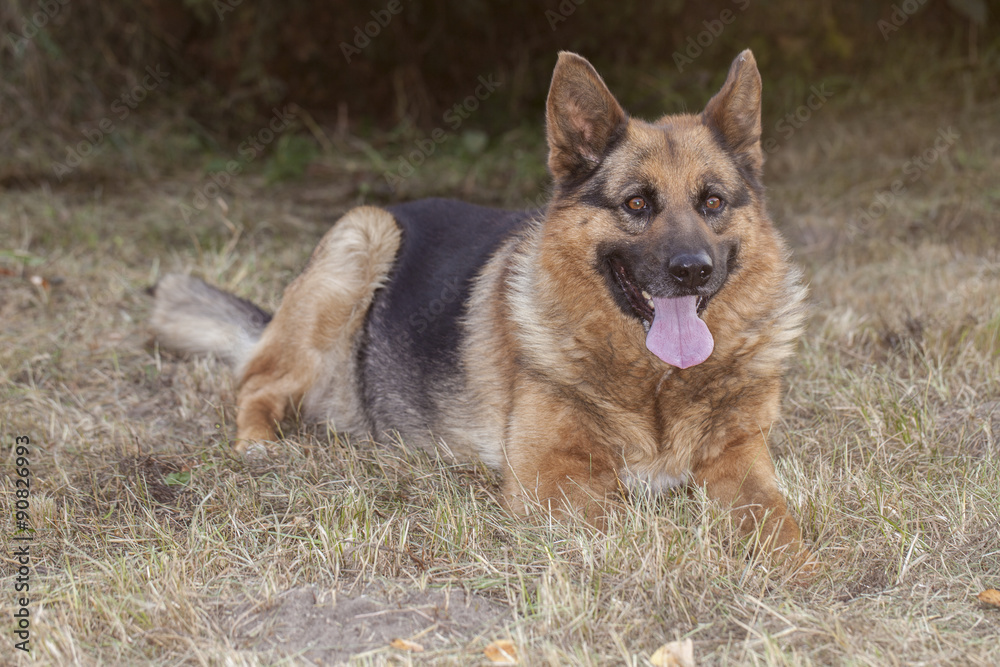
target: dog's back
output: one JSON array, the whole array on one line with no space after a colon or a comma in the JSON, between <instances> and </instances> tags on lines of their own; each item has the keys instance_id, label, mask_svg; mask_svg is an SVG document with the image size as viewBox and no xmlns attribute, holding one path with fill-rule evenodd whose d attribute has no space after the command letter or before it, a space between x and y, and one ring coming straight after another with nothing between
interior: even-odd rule
<instances>
[{"instance_id":1,"label":"dog's back","mask_svg":"<svg viewBox=\"0 0 1000 667\"><path fill-rule=\"evenodd\" d=\"M535 212L492 209L446 199L425 199L388 208L402 231L402 243L386 287L376 295L358 345L358 372L368 417L376 432L391 430L422 435L440 431L439 400L451 401L455 390L461 390L460 351L469 296L476 276L504 241L524 228Z\"/></svg>"}]
</instances>

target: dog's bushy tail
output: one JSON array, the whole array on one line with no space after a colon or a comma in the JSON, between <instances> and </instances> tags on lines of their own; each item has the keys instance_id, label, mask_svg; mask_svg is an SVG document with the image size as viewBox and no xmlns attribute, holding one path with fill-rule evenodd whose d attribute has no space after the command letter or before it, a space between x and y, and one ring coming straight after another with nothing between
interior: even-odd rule
<instances>
[{"instance_id":1,"label":"dog's bushy tail","mask_svg":"<svg viewBox=\"0 0 1000 667\"><path fill-rule=\"evenodd\" d=\"M149 290L155 299L151 320L151 325L161 346L176 352L195 355L212 355L229 362L236 370L241 368L272 316L252 303L216 288L197 278L176 274L166 274Z\"/></svg>"}]
</instances>

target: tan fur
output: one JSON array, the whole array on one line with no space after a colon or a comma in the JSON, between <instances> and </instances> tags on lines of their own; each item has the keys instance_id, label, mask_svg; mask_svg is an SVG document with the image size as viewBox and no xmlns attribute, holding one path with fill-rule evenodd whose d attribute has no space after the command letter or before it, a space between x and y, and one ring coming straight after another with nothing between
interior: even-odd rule
<instances>
[{"instance_id":1,"label":"tan fur","mask_svg":"<svg viewBox=\"0 0 1000 667\"><path fill-rule=\"evenodd\" d=\"M747 533L759 529L767 549L800 550L800 532L778 489L765 437L777 417L784 364L801 329L803 292L797 271L787 263L788 252L756 199L724 232L740 238L742 270L734 274L703 316L717 342L712 357L699 366L680 372L656 360L644 347L644 331L614 304L601 277L593 271L595 247L602 241L621 232L591 209L578 210L571 202L561 201L557 200L544 224L520 241L516 252L500 253L484 272L473 301L466 358L469 380L478 399L504 426L500 447L482 450L484 460L504 459L504 494L511 509L526 514L535 503L561 511L582 510L595 525L603 524L603 509L623 488L640 482L661 489L686 481L705 486L709 495L734 508L734 516ZM658 131L640 121L629 121L627 138L607 161L618 166L609 179L608 191L641 179L652 182L679 207L685 206L696 179L708 165L724 179L735 182L739 178L702 122L695 115L661 118L672 128L672 152L666 154ZM567 159L550 157L550 165L557 170ZM653 239L665 219L646 232Z\"/></svg>"},{"instance_id":2,"label":"tan fur","mask_svg":"<svg viewBox=\"0 0 1000 667\"><path fill-rule=\"evenodd\" d=\"M550 218L551 235L538 233L522 242L528 249L512 263L492 262L476 293L501 285L502 301L486 298L473 303L468 352L469 380L482 405L507 418L500 456L508 471L503 491L512 509L525 513L532 502L555 503L586 510L592 521L601 523L596 507L620 491L628 475L658 486L671 486L680 479L707 485L709 495L737 507L737 518L751 531L767 510L773 514L765 530L784 520L776 545L798 542L798 532L775 485L773 468L764 437L778 416L780 380L792 341L800 330L802 289L784 262L784 250L772 234L761 249L761 268L740 278L751 285L730 285L716 297L705 318L717 341L716 352L702 366L686 371L690 379L680 385L670 379L677 372L651 357L644 347L643 330L628 320L609 299L592 296L582 300L579 294L600 295L606 290L590 272L588 252L594 241L571 239L572 229L562 229ZM776 301L785 302L778 327L770 310ZM745 397L731 401L728 396L740 388L750 388ZM558 391L567 386L580 393L569 400ZM746 363L719 366L739 355L746 355ZM497 450L480 452L484 461L496 460ZM697 402L687 393L692 385L701 387ZM602 388L614 382L614 394Z\"/></svg>"},{"instance_id":3,"label":"tan fur","mask_svg":"<svg viewBox=\"0 0 1000 667\"><path fill-rule=\"evenodd\" d=\"M785 246L768 218L760 185L760 75L748 50L735 60L725 84L700 115L667 116L652 124L628 118L589 63L574 54L560 54L547 106L549 165L557 190L544 215L528 223L499 247L475 278L466 307L456 373L433 388L433 413L426 420L434 434L410 433L411 440L460 457L475 456L503 472L503 497L509 509L526 516L536 508L558 514L580 514L599 528L618 497L637 485L659 490L685 483L704 485L708 495L732 507L734 517L747 534L758 530L763 547L777 556L804 554L799 529L778 489L766 438L779 415L781 379L802 324L805 292ZM287 288L280 308L243 366L238 419L238 441L273 440L276 425L295 407L307 417L331 421L340 430L365 433L368 428L355 365L359 333L374 296L390 274L401 243L400 229L389 212L364 206L345 215L319 243L305 272ZM694 239L710 248L727 272L701 316L716 341L710 357L684 370L666 364L647 349L643 317L619 304L627 292L609 285L607 247L635 250L635 265L667 275L658 252ZM641 187L656 194L657 213L640 221L621 208ZM708 187L732 197L732 209L718 218L698 208ZM382 367L392 380L399 358ZM658 297L678 296L669 282Z\"/></svg>"},{"instance_id":4,"label":"tan fur","mask_svg":"<svg viewBox=\"0 0 1000 667\"><path fill-rule=\"evenodd\" d=\"M315 250L305 271L286 288L280 307L244 366L238 398L238 451L244 451L249 441L274 439L276 426L291 408L300 406L306 418L326 420L343 431L364 432L365 425L355 380L354 351L355 338L376 290L384 284L400 244L400 232L390 213L374 207L359 207L345 214L323 238Z\"/></svg>"}]
</instances>

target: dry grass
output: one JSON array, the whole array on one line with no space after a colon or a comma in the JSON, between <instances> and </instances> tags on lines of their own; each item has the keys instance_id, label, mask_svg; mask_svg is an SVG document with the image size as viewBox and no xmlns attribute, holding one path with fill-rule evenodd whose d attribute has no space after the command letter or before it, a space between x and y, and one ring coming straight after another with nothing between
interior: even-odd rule
<instances>
[{"instance_id":1,"label":"dry grass","mask_svg":"<svg viewBox=\"0 0 1000 667\"><path fill-rule=\"evenodd\" d=\"M509 518L497 507L497 478L477 466L449 466L401 446L346 441L318 426L289 431L285 455L264 464L235 460L226 448L235 423L230 372L209 359L184 363L150 348L143 324L149 305L143 290L160 272L188 269L271 308L326 226L363 192L379 192L381 176L356 148L321 163L325 177L293 186L264 186L259 176L242 177L225 196L227 204L185 223L177 207L205 177L194 170L171 180L127 178L120 183L0 193L0 229L6 269L62 280L44 290L17 276L0 277L0 436L6 448L20 434L35 442L32 517L37 528L32 593L34 655L49 664L255 664L336 662L355 652L359 664L480 664L488 641L512 638L527 664L644 664L661 643L693 638L697 665L1000 664L1000 610L983 607L973 595L1000 582L1000 258L995 174L1000 170L1000 106L980 102L962 110L898 108L863 114L829 106L769 161L772 208L811 278L814 314L788 384L785 422L776 427L774 454L791 505L825 565L818 581L798 588L758 563L735 537L726 513L697 493L635 498L600 539L579 526L527 526ZM903 173L904 163L950 124L962 137L881 220L856 234L847 233L854 211ZM408 186L416 193L446 187L495 204L497 184L509 205L521 205L536 187L530 177L510 179L500 167L418 173ZM399 631L428 649L412 657L388 647L389 633ZM369 605L359 620L336 615L348 603ZM11 600L10 561L5 559L3 595ZM4 659L15 654L5 633Z\"/></svg>"}]
</instances>

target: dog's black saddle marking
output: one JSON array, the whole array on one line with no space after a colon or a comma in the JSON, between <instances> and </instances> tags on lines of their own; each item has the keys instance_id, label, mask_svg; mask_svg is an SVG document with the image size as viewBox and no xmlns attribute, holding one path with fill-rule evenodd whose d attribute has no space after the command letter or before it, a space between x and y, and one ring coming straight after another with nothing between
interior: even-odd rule
<instances>
[{"instance_id":1,"label":"dog's black saddle marking","mask_svg":"<svg viewBox=\"0 0 1000 667\"><path fill-rule=\"evenodd\" d=\"M448 199L424 199L387 208L402 229L402 243L386 286L377 293L369 314L362 342L364 358L360 368L365 393L378 404L387 400L389 394L409 393L408 403L419 403L432 392L435 384L455 375L462 333L461 327L473 281L491 256L506 239L519 232L538 211L512 211L482 207Z\"/></svg>"}]
</instances>

